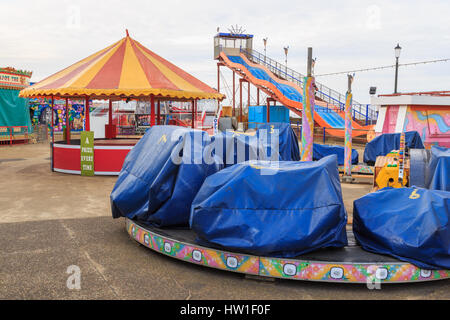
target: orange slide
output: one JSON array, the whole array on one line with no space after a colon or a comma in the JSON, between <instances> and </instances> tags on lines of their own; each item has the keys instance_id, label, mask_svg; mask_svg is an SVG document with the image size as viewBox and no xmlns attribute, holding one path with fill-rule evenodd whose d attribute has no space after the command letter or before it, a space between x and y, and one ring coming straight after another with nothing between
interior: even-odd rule
<instances>
[{"instance_id":1,"label":"orange slide","mask_svg":"<svg viewBox=\"0 0 450 320\"><path fill-rule=\"evenodd\" d=\"M246 56L242 54L238 57L231 57L242 63L233 62L224 52L220 52L220 57L223 63L231 69L237 71L245 76L248 81L255 85L272 93L271 96L295 113L301 116L302 110L302 102L293 100L303 94L303 89L296 84L279 78L263 65L254 63L248 60ZM329 110L329 112L314 112L314 120L320 126L326 128L326 132L331 135L344 138L345 134L343 116L338 112L334 111L321 101L316 101L316 105L321 107L325 110ZM372 129L374 126L362 126L352 119L353 137L366 135L368 130ZM290 98L286 97L285 92L286 86L289 86L290 92L297 93Z\"/></svg>"}]
</instances>

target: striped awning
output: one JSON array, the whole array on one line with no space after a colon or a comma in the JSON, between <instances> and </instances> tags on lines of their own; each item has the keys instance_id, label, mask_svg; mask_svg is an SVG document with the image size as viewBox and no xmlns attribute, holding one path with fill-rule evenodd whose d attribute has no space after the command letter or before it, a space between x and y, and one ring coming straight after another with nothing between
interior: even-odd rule
<instances>
[{"instance_id":1,"label":"striped awning","mask_svg":"<svg viewBox=\"0 0 450 320\"><path fill-rule=\"evenodd\" d=\"M20 92L20 96L24 97L43 96L77 97L84 96L103 98L110 97L144 97L152 95L157 97L187 100L196 99L212 99L223 100L225 96L145 47L137 41L131 38L127 31L127 36L114 44L25 89Z\"/></svg>"}]
</instances>

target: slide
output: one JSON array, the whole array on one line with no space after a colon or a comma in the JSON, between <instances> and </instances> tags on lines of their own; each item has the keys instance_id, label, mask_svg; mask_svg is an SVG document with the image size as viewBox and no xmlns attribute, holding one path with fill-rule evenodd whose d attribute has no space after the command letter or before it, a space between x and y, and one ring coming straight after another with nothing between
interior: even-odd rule
<instances>
[{"instance_id":1,"label":"slide","mask_svg":"<svg viewBox=\"0 0 450 320\"><path fill-rule=\"evenodd\" d=\"M248 60L246 56L242 54L239 56L227 56L224 52L220 52L220 56L225 65L232 69L237 69L244 73L250 82L255 85L268 88L274 93L276 99L292 111L301 116L302 104L302 97L303 89L292 82L280 79L264 66L259 64L256 64ZM337 108L328 108L325 103L321 103L320 101L316 101L314 116L315 121L320 127L325 127L327 133L335 136L342 137L346 136L344 131L345 125L344 114L341 112L336 112ZM352 127L355 131L351 132L353 137L366 135L367 131L358 131L361 130L367 130L373 126L362 126L352 120Z\"/></svg>"}]
</instances>

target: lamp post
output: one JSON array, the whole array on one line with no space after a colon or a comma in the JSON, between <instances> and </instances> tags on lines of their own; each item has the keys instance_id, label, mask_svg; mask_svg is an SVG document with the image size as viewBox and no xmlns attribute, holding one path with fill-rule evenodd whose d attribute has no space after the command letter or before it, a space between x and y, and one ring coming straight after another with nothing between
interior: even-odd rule
<instances>
[{"instance_id":1,"label":"lamp post","mask_svg":"<svg viewBox=\"0 0 450 320\"><path fill-rule=\"evenodd\" d=\"M398 43L397 46L394 48L395 52L396 61L395 78L395 86L394 91L395 95L397 93L397 89L398 73L399 59L401 51L402 48L401 48Z\"/></svg>"},{"instance_id":2,"label":"lamp post","mask_svg":"<svg viewBox=\"0 0 450 320\"><path fill-rule=\"evenodd\" d=\"M266 62L266 50L267 42L268 38L266 37L267 38L263 38L264 50L264 62Z\"/></svg>"},{"instance_id":3,"label":"lamp post","mask_svg":"<svg viewBox=\"0 0 450 320\"><path fill-rule=\"evenodd\" d=\"M284 49L285 57L286 73L286 79L287 77L287 58L288 54L289 46L282 48Z\"/></svg>"}]
</instances>

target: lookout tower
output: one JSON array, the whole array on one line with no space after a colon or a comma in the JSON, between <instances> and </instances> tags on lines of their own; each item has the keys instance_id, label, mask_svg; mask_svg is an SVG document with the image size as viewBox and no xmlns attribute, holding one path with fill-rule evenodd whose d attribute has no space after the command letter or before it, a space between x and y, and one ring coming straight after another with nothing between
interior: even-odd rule
<instances>
[{"instance_id":1,"label":"lookout tower","mask_svg":"<svg viewBox=\"0 0 450 320\"><path fill-rule=\"evenodd\" d=\"M214 59L218 60L220 52L223 51L226 55L237 56L240 54L240 50L241 48L245 50L249 53L253 52L252 51L252 45L253 35L249 34L239 33L235 33L232 32L228 33L218 33L214 38Z\"/></svg>"}]
</instances>

